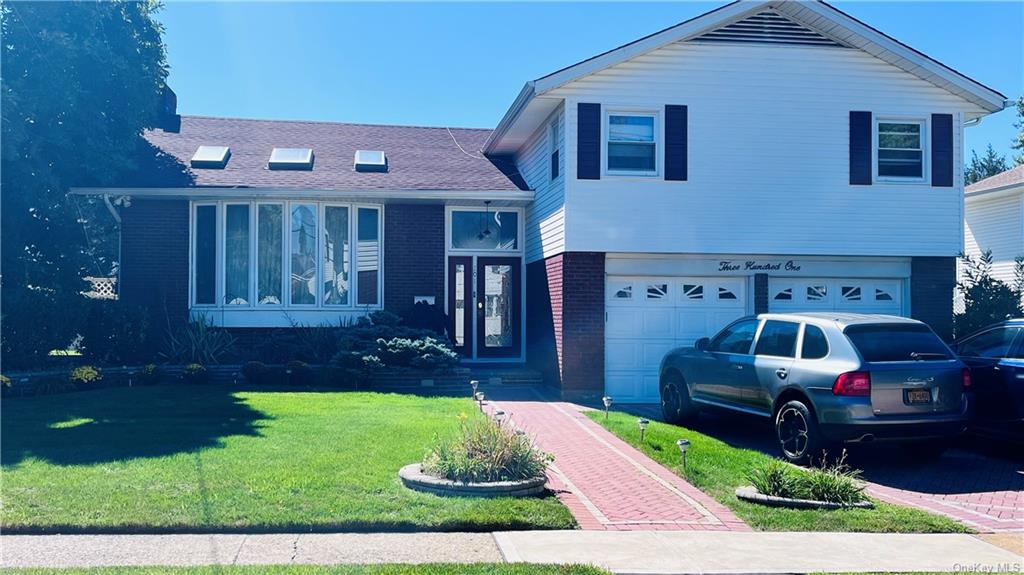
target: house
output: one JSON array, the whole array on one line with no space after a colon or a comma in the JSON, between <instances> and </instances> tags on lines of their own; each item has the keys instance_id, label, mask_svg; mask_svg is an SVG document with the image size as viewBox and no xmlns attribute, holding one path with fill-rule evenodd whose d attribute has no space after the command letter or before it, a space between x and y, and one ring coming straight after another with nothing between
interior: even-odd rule
<instances>
[{"instance_id":1,"label":"house","mask_svg":"<svg viewBox=\"0 0 1024 575\"><path fill-rule=\"evenodd\" d=\"M1012 286L1015 281L1015 258L1024 255L1024 164L967 186L965 190L964 225L964 253L977 258L984 250L991 250L993 261L992 276Z\"/></svg>"},{"instance_id":2,"label":"house","mask_svg":"<svg viewBox=\"0 0 1024 575\"><path fill-rule=\"evenodd\" d=\"M544 371L567 399L610 395L620 402L658 401L657 366L665 351L709 335L744 313L790 310L844 310L908 315L929 322L941 335L950 335L956 257L963 244L963 128L1007 103L1003 96L822 2L772 1L731 4L527 83L494 130L481 130L172 116L168 128L145 135L158 155L136 182L113 188L77 191L121 200L123 248L121 295L126 300L164 306L177 317L204 315L221 326L242 329L334 322L384 307L402 313L418 301L436 304L447 312L451 339L468 362L526 363Z\"/></svg>"}]
</instances>

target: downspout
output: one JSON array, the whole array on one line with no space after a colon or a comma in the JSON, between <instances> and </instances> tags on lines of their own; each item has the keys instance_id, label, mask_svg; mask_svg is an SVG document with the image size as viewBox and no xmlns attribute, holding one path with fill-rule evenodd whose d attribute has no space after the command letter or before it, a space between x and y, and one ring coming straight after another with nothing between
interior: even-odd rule
<instances>
[{"instance_id":1,"label":"downspout","mask_svg":"<svg viewBox=\"0 0 1024 575\"><path fill-rule=\"evenodd\" d=\"M115 280L115 292L119 299L121 288L121 272L123 263L122 260L122 220L120 215L111 202L109 193L102 196L105 205L117 224L118 232L117 274Z\"/></svg>"}]
</instances>

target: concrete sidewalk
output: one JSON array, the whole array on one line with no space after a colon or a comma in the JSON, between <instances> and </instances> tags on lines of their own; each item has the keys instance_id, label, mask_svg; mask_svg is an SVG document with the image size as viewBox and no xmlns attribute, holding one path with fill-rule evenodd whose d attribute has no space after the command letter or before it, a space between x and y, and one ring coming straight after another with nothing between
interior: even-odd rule
<instances>
[{"instance_id":1,"label":"concrete sidewalk","mask_svg":"<svg viewBox=\"0 0 1024 575\"><path fill-rule=\"evenodd\" d=\"M0 536L2 567L78 567L140 565L316 564L474 562L584 563L599 565L618 573L659 574L953 571L1021 572L1024 557L969 535L647 531L536 531L532 532L377 534L139 535Z\"/></svg>"}]
</instances>

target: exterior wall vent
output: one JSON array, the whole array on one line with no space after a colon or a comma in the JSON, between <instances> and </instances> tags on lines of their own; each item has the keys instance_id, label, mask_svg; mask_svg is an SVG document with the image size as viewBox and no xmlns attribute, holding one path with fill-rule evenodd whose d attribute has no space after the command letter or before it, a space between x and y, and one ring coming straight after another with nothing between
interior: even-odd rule
<instances>
[{"instance_id":1,"label":"exterior wall vent","mask_svg":"<svg viewBox=\"0 0 1024 575\"><path fill-rule=\"evenodd\" d=\"M201 145L197 149L190 161L190 167L195 168L220 169L225 168L230 156L230 149L226 146L213 146Z\"/></svg>"},{"instance_id":2,"label":"exterior wall vent","mask_svg":"<svg viewBox=\"0 0 1024 575\"><path fill-rule=\"evenodd\" d=\"M269 159L268 166L269 170L312 170L314 159L313 151L309 148L274 148Z\"/></svg>"},{"instance_id":3,"label":"exterior wall vent","mask_svg":"<svg viewBox=\"0 0 1024 575\"><path fill-rule=\"evenodd\" d=\"M754 15L704 34L693 40L700 42L720 42L818 46L833 47L847 47L772 11L764 11Z\"/></svg>"},{"instance_id":4,"label":"exterior wall vent","mask_svg":"<svg viewBox=\"0 0 1024 575\"><path fill-rule=\"evenodd\" d=\"M354 170L358 172L388 172L388 162L386 154L382 151L364 150L356 150L354 157Z\"/></svg>"}]
</instances>

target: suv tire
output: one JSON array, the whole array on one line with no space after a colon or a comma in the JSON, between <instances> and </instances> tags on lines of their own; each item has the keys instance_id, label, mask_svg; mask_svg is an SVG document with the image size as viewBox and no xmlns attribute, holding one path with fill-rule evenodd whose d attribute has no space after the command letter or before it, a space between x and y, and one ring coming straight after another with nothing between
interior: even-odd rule
<instances>
[{"instance_id":1,"label":"suv tire","mask_svg":"<svg viewBox=\"0 0 1024 575\"><path fill-rule=\"evenodd\" d=\"M662 379L660 390L662 413L665 422L676 425L692 422L700 411L691 401L688 388L681 376L677 373L671 372Z\"/></svg>"},{"instance_id":2,"label":"suv tire","mask_svg":"<svg viewBox=\"0 0 1024 575\"><path fill-rule=\"evenodd\" d=\"M775 434L783 457L792 464L803 465L811 464L819 459L825 446L816 418L803 400L791 400L780 406L775 415L774 420Z\"/></svg>"}]
</instances>

